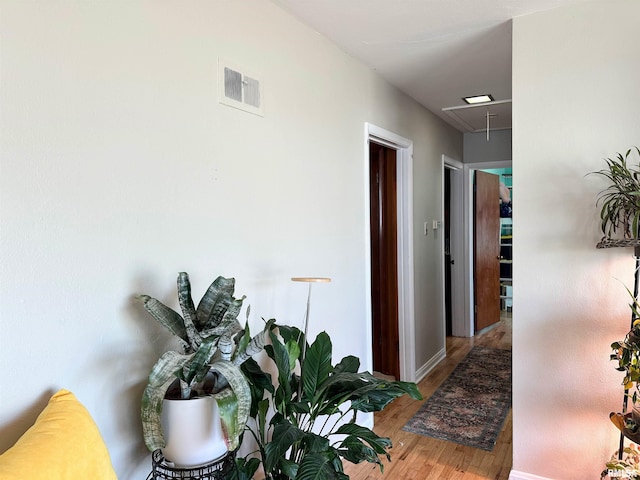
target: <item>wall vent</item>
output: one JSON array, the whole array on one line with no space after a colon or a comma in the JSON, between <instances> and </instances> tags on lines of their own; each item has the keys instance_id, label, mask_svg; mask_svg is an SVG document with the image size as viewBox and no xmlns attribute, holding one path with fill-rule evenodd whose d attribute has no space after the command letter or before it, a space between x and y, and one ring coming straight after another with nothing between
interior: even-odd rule
<instances>
[{"instance_id":1,"label":"wall vent","mask_svg":"<svg viewBox=\"0 0 640 480\"><path fill-rule=\"evenodd\" d=\"M231 64L228 62L219 59L218 65L219 71L219 102L225 105L233 107L257 115L264 116L263 83L260 76L250 73L245 69Z\"/></svg>"}]
</instances>

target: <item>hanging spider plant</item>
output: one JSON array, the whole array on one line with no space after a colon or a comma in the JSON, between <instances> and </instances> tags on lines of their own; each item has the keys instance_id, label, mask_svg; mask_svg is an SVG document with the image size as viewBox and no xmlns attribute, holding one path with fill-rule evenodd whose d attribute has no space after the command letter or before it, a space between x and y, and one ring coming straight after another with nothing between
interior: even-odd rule
<instances>
[{"instance_id":1,"label":"hanging spider plant","mask_svg":"<svg viewBox=\"0 0 640 480\"><path fill-rule=\"evenodd\" d=\"M638 239L638 228L640 224L640 165L634 167L629 162L629 157L634 153L640 155L639 147L631 147L625 154L617 153L616 158L605 158L607 168L591 173L599 175L609 180L610 185L598 194L597 205L600 206L601 229L605 237L611 238L619 232L624 239Z\"/></svg>"}]
</instances>

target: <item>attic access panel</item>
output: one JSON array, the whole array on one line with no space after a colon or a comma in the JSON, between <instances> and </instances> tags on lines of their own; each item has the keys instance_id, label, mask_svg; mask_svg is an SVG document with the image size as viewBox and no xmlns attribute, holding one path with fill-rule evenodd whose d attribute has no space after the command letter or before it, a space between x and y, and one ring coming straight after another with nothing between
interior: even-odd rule
<instances>
[{"instance_id":1,"label":"attic access panel","mask_svg":"<svg viewBox=\"0 0 640 480\"><path fill-rule=\"evenodd\" d=\"M487 130L487 111L490 115L489 124L491 130L495 130L508 129L512 127L512 101L509 99L480 104L470 105L464 105L444 108L441 110L468 132L482 132Z\"/></svg>"}]
</instances>

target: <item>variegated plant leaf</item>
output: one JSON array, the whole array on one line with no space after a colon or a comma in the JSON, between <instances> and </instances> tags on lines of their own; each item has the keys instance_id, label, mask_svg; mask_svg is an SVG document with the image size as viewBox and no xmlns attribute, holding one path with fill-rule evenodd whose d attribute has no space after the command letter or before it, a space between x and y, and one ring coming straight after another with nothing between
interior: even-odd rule
<instances>
[{"instance_id":1,"label":"variegated plant leaf","mask_svg":"<svg viewBox=\"0 0 640 480\"><path fill-rule=\"evenodd\" d=\"M233 363L236 365L240 365L257 353L261 352L264 348L265 343L268 337L268 333L275 323L275 319L271 319L266 324L262 332L253 337L246 345L241 342L234 354ZM249 327L247 322L245 329L245 335L249 336Z\"/></svg>"},{"instance_id":2,"label":"variegated plant leaf","mask_svg":"<svg viewBox=\"0 0 640 480\"><path fill-rule=\"evenodd\" d=\"M237 431L237 420L238 404L237 397L231 388L227 388L213 395L217 404L225 443L229 451L234 451L231 431L232 432Z\"/></svg>"},{"instance_id":3,"label":"variegated plant leaf","mask_svg":"<svg viewBox=\"0 0 640 480\"><path fill-rule=\"evenodd\" d=\"M165 446L165 442L160 421L162 409L162 402L169 387L176 379L175 372L181 370L191 359L194 355L182 355L173 351L169 351L164 354L153 367L149 377L149 382L144 391L141 406L141 418L145 443L150 451L152 451Z\"/></svg>"},{"instance_id":4,"label":"variegated plant leaf","mask_svg":"<svg viewBox=\"0 0 640 480\"><path fill-rule=\"evenodd\" d=\"M186 331L183 318L175 311L158 300L147 295L140 295L139 297L142 301L145 309L162 325L184 342L189 342L189 338Z\"/></svg>"},{"instance_id":5,"label":"variegated plant leaf","mask_svg":"<svg viewBox=\"0 0 640 480\"><path fill-rule=\"evenodd\" d=\"M220 359L226 361L230 361L233 351L234 343L233 336L237 331L228 330L222 335L221 335L218 341L218 349L220 353Z\"/></svg>"},{"instance_id":6,"label":"variegated plant leaf","mask_svg":"<svg viewBox=\"0 0 640 480\"><path fill-rule=\"evenodd\" d=\"M194 354L184 355L174 351L166 351L159 359L153 367L149 375L148 382L151 386L158 386L164 384L166 378L173 377L174 379L180 377L175 373L179 371L192 360Z\"/></svg>"},{"instance_id":7,"label":"variegated plant leaf","mask_svg":"<svg viewBox=\"0 0 640 480\"><path fill-rule=\"evenodd\" d=\"M202 342L201 344L188 366L189 370L185 380L190 384L193 382L200 382L204 379L210 368L209 364L216 351L216 344L215 339L211 338Z\"/></svg>"},{"instance_id":8,"label":"variegated plant leaf","mask_svg":"<svg viewBox=\"0 0 640 480\"><path fill-rule=\"evenodd\" d=\"M219 276L214 280L205 293L199 303L197 309L197 316L196 327L200 331L206 328L208 329L213 328L219 324L228 308L232 300L235 287L235 278L226 278Z\"/></svg>"},{"instance_id":9,"label":"variegated plant leaf","mask_svg":"<svg viewBox=\"0 0 640 480\"><path fill-rule=\"evenodd\" d=\"M218 348L220 352L222 360L229 361L231 360L234 351L235 345L235 336L242 331L242 328L237 320L237 318L229 323L226 329L219 338L218 343ZM221 327L224 323L220 325Z\"/></svg>"},{"instance_id":10,"label":"variegated plant leaf","mask_svg":"<svg viewBox=\"0 0 640 480\"><path fill-rule=\"evenodd\" d=\"M228 393L221 393L215 395L221 414L222 425L225 435L228 448L231 451L239 447L239 438L245 428L246 423L249 417L251 402L251 394L250 387L239 367L227 361L222 361L212 364L211 368L223 375L228 382L235 397L235 403Z\"/></svg>"},{"instance_id":11,"label":"variegated plant leaf","mask_svg":"<svg viewBox=\"0 0 640 480\"><path fill-rule=\"evenodd\" d=\"M251 334L249 325L248 317L243 330L241 336L236 336L236 346L233 352L232 361L236 359L242 352L244 352L251 341Z\"/></svg>"},{"instance_id":12,"label":"variegated plant leaf","mask_svg":"<svg viewBox=\"0 0 640 480\"><path fill-rule=\"evenodd\" d=\"M211 330L206 332L206 335L203 334L203 338L219 338L223 335L229 331L232 331L234 334L242 330L242 328L237 319L229 317L229 318L220 323L217 327Z\"/></svg>"},{"instance_id":13,"label":"variegated plant leaf","mask_svg":"<svg viewBox=\"0 0 640 480\"><path fill-rule=\"evenodd\" d=\"M245 297L244 295L242 298L233 300L219 322L214 326L209 326L209 325L200 332L201 336L204 338L211 336L215 336L219 337L229 329L230 325L234 325L234 328L242 329L237 318L241 310L243 301Z\"/></svg>"},{"instance_id":14,"label":"variegated plant leaf","mask_svg":"<svg viewBox=\"0 0 640 480\"><path fill-rule=\"evenodd\" d=\"M182 310L185 328L191 347L194 351L198 349L202 340L194 323L196 320L196 311L191 294L191 287L189 277L186 272L180 272L177 279L177 290L179 303Z\"/></svg>"}]
</instances>

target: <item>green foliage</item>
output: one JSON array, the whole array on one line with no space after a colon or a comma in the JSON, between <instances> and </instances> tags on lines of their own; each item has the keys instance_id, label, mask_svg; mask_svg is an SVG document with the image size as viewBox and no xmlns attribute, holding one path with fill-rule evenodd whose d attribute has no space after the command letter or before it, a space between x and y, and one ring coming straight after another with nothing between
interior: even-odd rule
<instances>
[{"instance_id":1,"label":"green foliage","mask_svg":"<svg viewBox=\"0 0 640 480\"><path fill-rule=\"evenodd\" d=\"M252 480L255 473L258 469L260 465L259 459L255 458L248 459L240 458L236 458L236 469L234 473L235 480Z\"/></svg>"},{"instance_id":2,"label":"green foliage","mask_svg":"<svg viewBox=\"0 0 640 480\"><path fill-rule=\"evenodd\" d=\"M361 363L355 356L348 356L332 367L332 344L329 336L323 331L306 350L306 358L300 358L305 340L302 332L295 327L277 326L273 325L269 334L272 343L264 348L277 370L277 379L264 371L253 361L246 362L242 368L251 385L253 399L251 413L256 423L247 429L259 445L257 452L267 480L312 480L349 479L343 469L343 459L356 464L365 461L382 466L381 455L390 460L389 450L391 441L356 423L358 412L373 412L381 410L397 397L407 394L416 399L422 399L415 383L388 381L376 378L368 372L358 372ZM248 461L243 458L237 460L236 479L245 478Z\"/></svg>"},{"instance_id":3,"label":"green foliage","mask_svg":"<svg viewBox=\"0 0 640 480\"><path fill-rule=\"evenodd\" d=\"M638 238L638 228L640 224L640 165L635 167L628 163L628 159L634 151L636 155L640 155L640 149L633 147L626 151L624 155L617 153L616 157L604 159L608 168L591 173L605 177L610 183L608 187L599 193L597 203L600 207L601 229L605 236L611 238L619 231L625 239Z\"/></svg>"},{"instance_id":4,"label":"green foliage","mask_svg":"<svg viewBox=\"0 0 640 480\"><path fill-rule=\"evenodd\" d=\"M632 314L632 327L622 340L611 343L612 352L609 359L617 362L616 370L621 371L625 373L622 383L626 390L633 390L630 396L634 405L638 397L640 374L640 304L634 294L630 291L628 287L625 287L631 299L630 307Z\"/></svg>"},{"instance_id":5,"label":"green foliage","mask_svg":"<svg viewBox=\"0 0 640 480\"><path fill-rule=\"evenodd\" d=\"M244 297L238 299L234 297L235 279L219 277L211 284L196 308L191 297L191 287L188 274L182 271L177 278L178 298L182 315L157 300L147 295L140 296L145 309L162 325L179 339L183 353L171 350L164 353L151 370L142 400L141 414L145 443L150 451L166 446L160 422L163 401L172 385L178 384L180 388L180 398L187 399L202 395L213 395L220 409L222 424L228 448L233 451L237 447L250 412L251 402L251 387L242 373L240 365L262 350L267 334L272 324L267 324L261 333L251 339L248 324L243 329L237 319L242 307ZM214 372L215 383L209 386L205 380L210 372Z\"/></svg>"},{"instance_id":6,"label":"green foliage","mask_svg":"<svg viewBox=\"0 0 640 480\"><path fill-rule=\"evenodd\" d=\"M640 453L634 444L631 444L623 449L623 454L621 457L618 451L614 452L609 460L606 464L606 468L601 474L601 479L610 478L619 478L636 479L640 478Z\"/></svg>"},{"instance_id":7,"label":"green foliage","mask_svg":"<svg viewBox=\"0 0 640 480\"><path fill-rule=\"evenodd\" d=\"M633 390L630 394L633 403L635 404L638 397L638 393L640 377L640 338L634 334L632 329L623 340L614 342L610 345L613 351L610 356L611 360L616 361L617 365L616 370L624 372L624 377L622 383L626 390Z\"/></svg>"}]
</instances>

